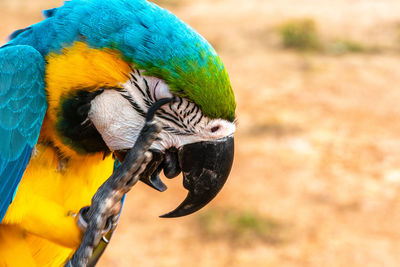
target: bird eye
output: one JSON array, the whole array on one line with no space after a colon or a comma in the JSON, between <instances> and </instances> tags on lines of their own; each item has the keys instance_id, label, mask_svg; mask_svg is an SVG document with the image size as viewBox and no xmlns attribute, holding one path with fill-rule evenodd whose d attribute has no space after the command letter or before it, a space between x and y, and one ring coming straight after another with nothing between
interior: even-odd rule
<instances>
[{"instance_id":1,"label":"bird eye","mask_svg":"<svg viewBox=\"0 0 400 267\"><path fill-rule=\"evenodd\" d=\"M220 128L220 126L215 126L211 128L211 132L213 133L219 130Z\"/></svg>"}]
</instances>

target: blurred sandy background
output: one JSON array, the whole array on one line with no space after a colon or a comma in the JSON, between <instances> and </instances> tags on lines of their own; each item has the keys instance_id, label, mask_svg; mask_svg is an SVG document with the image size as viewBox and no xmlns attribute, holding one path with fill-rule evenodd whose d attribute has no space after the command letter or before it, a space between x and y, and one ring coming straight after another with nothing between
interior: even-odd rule
<instances>
[{"instance_id":1,"label":"blurred sandy background","mask_svg":"<svg viewBox=\"0 0 400 267\"><path fill-rule=\"evenodd\" d=\"M186 196L180 179L166 180L169 190L161 194L139 183L129 194L117 232L98 266L357 266L400 266L400 260L400 48L400 1L396 0L274 0L165 0L156 2L169 9L191 25L210 41L220 54L227 68L236 94L238 125L234 168L226 186L216 199L199 213L180 219L161 219L157 216L173 209ZM4 40L14 30L42 20L40 10L60 5L62 1L38 0L34 1L0 0L1 19L0 39Z\"/></svg>"}]
</instances>

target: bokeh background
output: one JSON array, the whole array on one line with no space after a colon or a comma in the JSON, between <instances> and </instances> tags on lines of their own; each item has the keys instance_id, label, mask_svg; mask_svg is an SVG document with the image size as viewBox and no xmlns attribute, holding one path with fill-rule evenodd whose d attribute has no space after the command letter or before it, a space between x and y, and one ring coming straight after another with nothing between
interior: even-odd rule
<instances>
[{"instance_id":1,"label":"bokeh background","mask_svg":"<svg viewBox=\"0 0 400 267\"><path fill-rule=\"evenodd\" d=\"M220 54L228 70L238 103L237 114L236 155L232 173L224 189L212 203L196 214L181 219L161 219L157 216L175 208L186 195L181 185L181 179L165 180L170 189L164 193L159 193L139 183L128 195L119 226L99 266L337 266L399 266L400 262L400 37L400 0L178 0L158 0L158 4L170 10L192 26L207 38ZM0 39L4 40L12 31L42 20L40 10L62 5L61 0L0 0Z\"/></svg>"}]
</instances>

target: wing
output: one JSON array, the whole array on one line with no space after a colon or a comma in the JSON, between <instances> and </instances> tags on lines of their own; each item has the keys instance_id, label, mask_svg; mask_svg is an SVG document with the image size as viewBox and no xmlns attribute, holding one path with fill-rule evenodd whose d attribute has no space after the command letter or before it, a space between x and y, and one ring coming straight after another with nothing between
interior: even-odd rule
<instances>
[{"instance_id":1,"label":"wing","mask_svg":"<svg viewBox=\"0 0 400 267\"><path fill-rule=\"evenodd\" d=\"M44 116L46 112L47 106L44 82L44 69L45 63L43 58L40 53L30 46L19 45L21 46L6 46L0 49L0 224L12 200L27 165L29 161L32 150L38 139Z\"/></svg>"}]
</instances>

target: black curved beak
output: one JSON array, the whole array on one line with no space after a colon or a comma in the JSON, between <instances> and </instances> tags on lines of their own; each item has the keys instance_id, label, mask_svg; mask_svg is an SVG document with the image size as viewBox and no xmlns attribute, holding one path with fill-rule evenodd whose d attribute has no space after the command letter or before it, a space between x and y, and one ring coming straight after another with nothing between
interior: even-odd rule
<instances>
[{"instance_id":1,"label":"black curved beak","mask_svg":"<svg viewBox=\"0 0 400 267\"><path fill-rule=\"evenodd\" d=\"M184 216L192 213L200 209L209 203L218 193L224 185L229 175L232 166L234 153L234 139L232 135L218 140L188 144L181 147L178 151L178 156L179 164L183 174L183 186L189 191L185 200L174 210L159 217L168 218Z\"/></svg>"}]
</instances>

